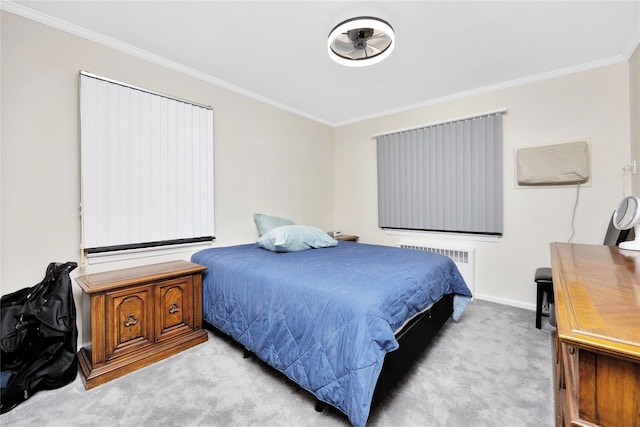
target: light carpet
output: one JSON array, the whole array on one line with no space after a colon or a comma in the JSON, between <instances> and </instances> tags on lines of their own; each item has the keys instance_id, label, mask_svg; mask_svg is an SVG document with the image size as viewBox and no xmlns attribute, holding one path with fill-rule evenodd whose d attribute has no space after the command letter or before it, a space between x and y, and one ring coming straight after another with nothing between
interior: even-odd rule
<instances>
[{"instance_id":1,"label":"light carpet","mask_svg":"<svg viewBox=\"0 0 640 427\"><path fill-rule=\"evenodd\" d=\"M0 416L1 426L285 426L349 426L348 418L331 407L320 413L314 410L315 398L282 375L254 358L243 359L243 349L223 335L209 332L209 341L164 360L88 391L84 389L80 376L68 386L55 390L39 392L11 411ZM448 321L418 361L412 374L401 380L386 397L372 409L367 426L440 426L463 427L506 426L550 426L554 425L550 331L553 329L544 318L542 330L535 329L534 312L479 300L474 300L468 307L459 322Z\"/></svg>"}]
</instances>

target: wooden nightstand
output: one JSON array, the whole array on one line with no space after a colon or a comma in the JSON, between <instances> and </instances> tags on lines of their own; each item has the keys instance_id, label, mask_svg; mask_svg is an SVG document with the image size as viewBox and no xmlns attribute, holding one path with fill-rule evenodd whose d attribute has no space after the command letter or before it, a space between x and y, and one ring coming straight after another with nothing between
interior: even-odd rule
<instances>
[{"instance_id":1,"label":"wooden nightstand","mask_svg":"<svg viewBox=\"0 0 640 427\"><path fill-rule=\"evenodd\" d=\"M202 272L207 268L187 261L169 262L87 275L80 276L75 279L83 291L83 342L88 344L79 351L78 359L86 390L92 388L208 340L208 334L202 327Z\"/></svg>"},{"instance_id":2,"label":"wooden nightstand","mask_svg":"<svg viewBox=\"0 0 640 427\"><path fill-rule=\"evenodd\" d=\"M356 242L359 240L359 236L349 235L341 235L333 237L335 240L344 241L351 241Z\"/></svg>"}]
</instances>

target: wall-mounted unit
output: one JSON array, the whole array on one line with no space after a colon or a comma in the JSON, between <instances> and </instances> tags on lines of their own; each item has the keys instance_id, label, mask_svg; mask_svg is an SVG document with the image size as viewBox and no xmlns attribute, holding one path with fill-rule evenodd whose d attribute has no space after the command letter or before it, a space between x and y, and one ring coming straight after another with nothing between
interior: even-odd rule
<instances>
[{"instance_id":1,"label":"wall-mounted unit","mask_svg":"<svg viewBox=\"0 0 640 427\"><path fill-rule=\"evenodd\" d=\"M589 146L587 141L575 141L564 143L536 146L517 149L516 154L516 163L517 185L524 186L565 185L586 183L589 179L590 175Z\"/></svg>"}]
</instances>

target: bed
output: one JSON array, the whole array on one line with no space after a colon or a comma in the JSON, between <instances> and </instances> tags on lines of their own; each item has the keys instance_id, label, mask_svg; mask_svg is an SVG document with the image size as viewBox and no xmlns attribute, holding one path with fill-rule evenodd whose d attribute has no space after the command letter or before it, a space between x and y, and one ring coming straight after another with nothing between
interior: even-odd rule
<instances>
[{"instance_id":1,"label":"bed","mask_svg":"<svg viewBox=\"0 0 640 427\"><path fill-rule=\"evenodd\" d=\"M377 245L340 241L331 247L282 253L264 249L258 243L202 250L192 256L192 261L208 267L203 276L203 317L205 321L231 337L260 359L283 373L322 402L332 405L346 415L353 426L364 426L367 421L378 380L388 382L396 373L381 376L385 356L393 357L408 330L415 336L405 346L422 348L442 322L425 330L415 327L416 319L425 318L424 323L435 313L458 320L471 297L471 293L452 260L444 256L428 252Z\"/></svg>"}]
</instances>

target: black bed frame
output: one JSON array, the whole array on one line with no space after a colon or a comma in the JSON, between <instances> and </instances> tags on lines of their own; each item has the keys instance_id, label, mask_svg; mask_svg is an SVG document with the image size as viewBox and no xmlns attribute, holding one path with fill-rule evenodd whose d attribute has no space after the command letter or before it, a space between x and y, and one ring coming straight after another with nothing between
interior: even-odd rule
<instances>
[{"instance_id":1,"label":"black bed frame","mask_svg":"<svg viewBox=\"0 0 640 427\"><path fill-rule=\"evenodd\" d=\"M372 401L372 407L381 401L401 379L412 372L416 362L434 337L450 317L453 311L453 294L448 294L444 296L429 309L415 317L396 334L399 345L398 349L386 355L382 370L377 382ZM203 319L203 326L215 333L233 339ZM325 408L326 403L316 399L315 410L320 412ZM254 354L245 348L243 357L248 358ZM267 366L277 372L277 370L264 363Z\"/></svg>"},{"instance_id":2,"label":"black bed frame","mask_svg":"<svg viewBox=\"0 0 640 427\"><path fill-rule=\"evenodd\" d=\"M372 407L380 402L401 379L412 372L418 359L423 353L438 332L442 328L453 312L453 294L448 294L444 296L429 309L413 319L401 330L396 334L396 338L399 343L398 349L386 355L382 370L378 379L372 402Z\"/></svg>"}]
</instances>

